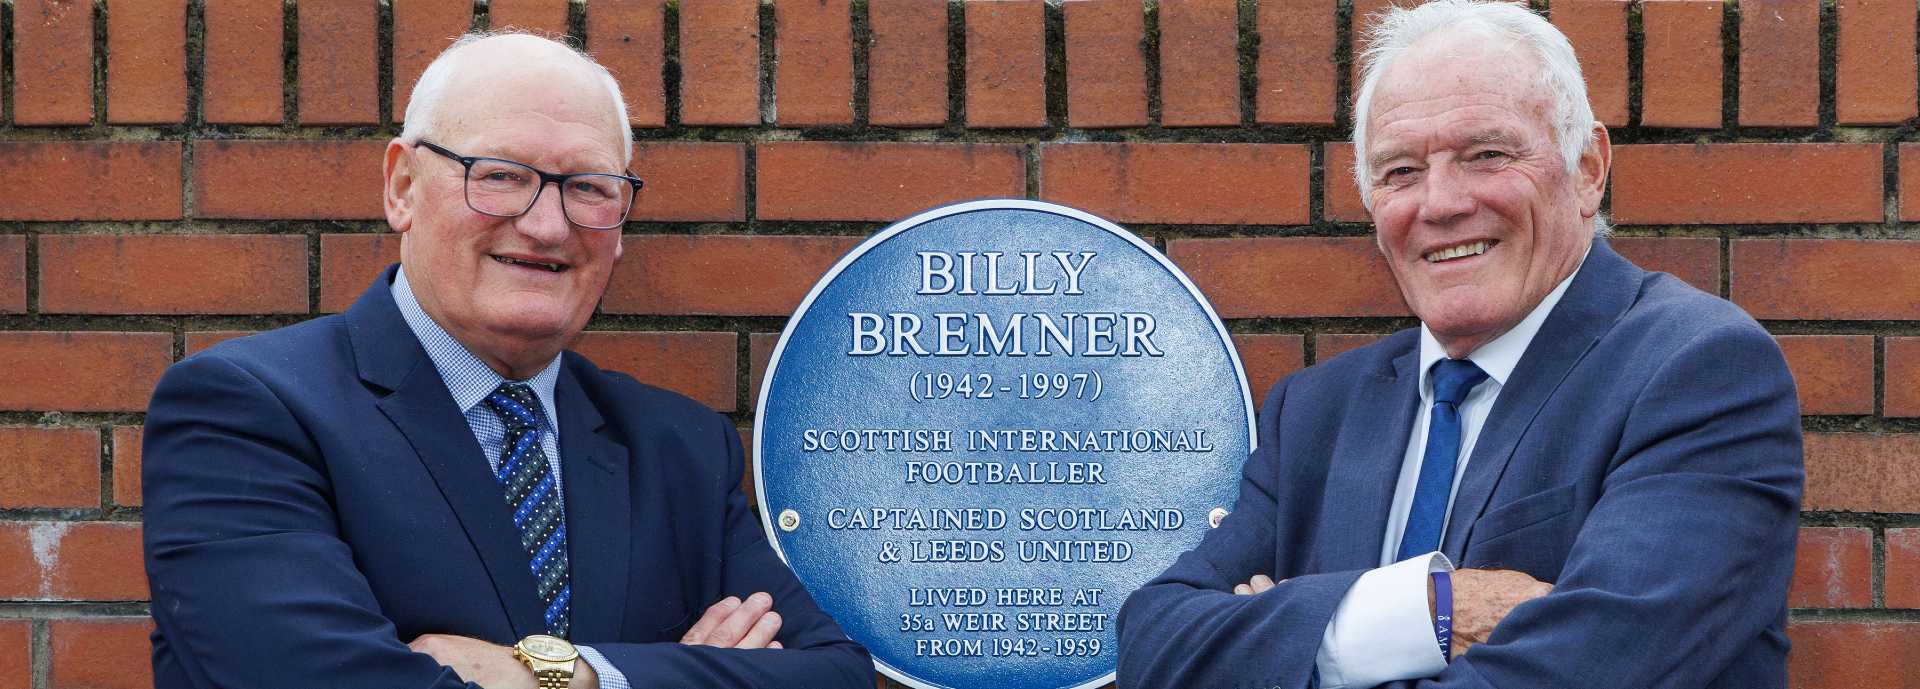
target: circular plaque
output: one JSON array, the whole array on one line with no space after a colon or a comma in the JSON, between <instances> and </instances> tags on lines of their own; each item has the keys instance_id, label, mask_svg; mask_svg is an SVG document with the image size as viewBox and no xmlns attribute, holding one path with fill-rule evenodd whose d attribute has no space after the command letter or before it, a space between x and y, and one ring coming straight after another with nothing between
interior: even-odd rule
<instances>
[{"instance_id":1,"label":"circular plaque","mask_svg":"<svg viewBox=\"0 0 1920 689\"><path fill-rule=\"evenodd\" d=\"M1116 615L1126 596L1196 545L1236 496L1240 466L1253 447L1253 406L1231 340L1212 309L1182 273L1152 247L1114 224L1075 209L1033 201L993 199L938 208L897 223L859 245L822 278L788 322L762 383L754 439L758 504L769 539L823 609L870 652L882 673L920 689L1054 689L1095 687L1113 680L1117 659Z\"/></svg>"}]
</instances>

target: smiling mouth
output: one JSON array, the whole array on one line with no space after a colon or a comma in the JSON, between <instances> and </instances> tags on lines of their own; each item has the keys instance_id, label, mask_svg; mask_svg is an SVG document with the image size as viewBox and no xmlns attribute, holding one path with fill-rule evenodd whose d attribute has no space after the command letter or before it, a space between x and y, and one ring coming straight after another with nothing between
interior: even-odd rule
<instances>
[{"instance_id":1,"label":"smiling mouth","mask_svg":"<svg viewBox=\"0 0 1920 689\"><path fill-rule=\"evenodd\" d=\"M497 255L489 255L496 261L504 264L521 266L546 270L557 274L564 271L569 267L563 264L534 262Z\"/></svg>"},{"instance_id":2,"label":"smiling mouth","mask_svg":"<svg viewBox=\"0 0 1920 689\"><path fill-rule=\"evenodd\" d=\"M1425 254L1423 258L1430 263L1439 263L1483 254L1499 242L1496 240L1481 240L1446 248Z\"/></svg>"}]
</instances>

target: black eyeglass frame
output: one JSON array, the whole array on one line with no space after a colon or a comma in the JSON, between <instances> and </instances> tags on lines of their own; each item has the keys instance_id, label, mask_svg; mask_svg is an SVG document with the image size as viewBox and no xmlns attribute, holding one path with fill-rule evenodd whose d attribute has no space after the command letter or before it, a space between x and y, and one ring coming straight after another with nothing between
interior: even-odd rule
<instances>
[{"instance_id":1,"label":"black eyeglass frame","mask_svg":"<svg viewBox=\"0 0 1920 689\"><path fill-rule=\"evenodd\" d=\"M618 224L602 227L582 224L573 220L567 211L564 191L560 197L563 217L570 223L584 228L596 230L610 230L622 227L644 183L642 179L632 175L629 169L625 175L608 173L550 173L518 161L489 157L463 156L425 139L421 139L415 144L463 165L463 201L475 212L494 217L512 218L523 215L533 207L548 184L552 183L564 190L564 183L571 178L588 176L611 177L622 179L632 183L625 209ZM514 214L503 214L490 212L474 207L468 187L471 182L471 171L474 164L482 160L511 164L531 170L540 177L540 183L527 205Z\"/></svg>"}]
</instances>

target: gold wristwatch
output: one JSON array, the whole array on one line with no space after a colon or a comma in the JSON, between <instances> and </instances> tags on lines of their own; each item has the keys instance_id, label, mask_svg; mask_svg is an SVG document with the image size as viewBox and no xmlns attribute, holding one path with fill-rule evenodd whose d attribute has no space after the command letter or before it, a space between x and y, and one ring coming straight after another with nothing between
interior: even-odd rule
<instances>
[{"instance_id":1,"label":"gold wristwatch","mask_svg":"<svg viewBox=\"0 0 1920 689\"><path fill-rule=\"evenodd\" d=\"M543 634L534 634L520 640L514 647L514 656L529 667L536 678L538 689L567 689L574 675L575 662L580 657L574 646L566 640Z\"/></svg>"}]
</instances>

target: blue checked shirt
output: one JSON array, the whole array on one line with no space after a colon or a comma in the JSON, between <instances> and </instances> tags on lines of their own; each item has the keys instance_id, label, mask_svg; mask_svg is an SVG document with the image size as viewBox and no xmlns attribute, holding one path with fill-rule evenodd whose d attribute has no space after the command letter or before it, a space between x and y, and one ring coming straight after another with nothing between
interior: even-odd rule
<instances>
[{"instance_id":1,"label":"blue checked shirt","mask_svg":"<svg viewBox=\"0 0 1920 689\"><path fill-rule=\"evenodd\" d=\"M480 403L506 380L455 339L424 312L412 291L404 267L398 273L390 291L401 314L435 366L474 435L490 468L497 476L503 452L506 427L493 412ZM554 478L556 494L565 505L557 430L550 420L557 418L554 402L561 357L557 354L552 362L529 380L521 381L533 389L540 402L541 443ZM581 656L596 672L602 689L631 689L626 677L597 651L588 646L576 646Z\"/></svg>"}]
</instances>

